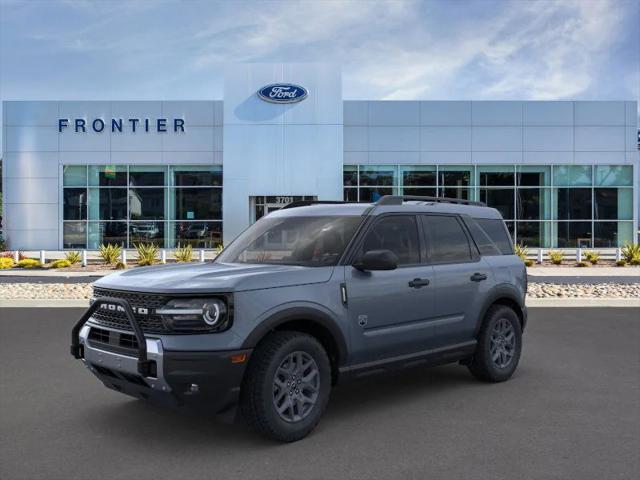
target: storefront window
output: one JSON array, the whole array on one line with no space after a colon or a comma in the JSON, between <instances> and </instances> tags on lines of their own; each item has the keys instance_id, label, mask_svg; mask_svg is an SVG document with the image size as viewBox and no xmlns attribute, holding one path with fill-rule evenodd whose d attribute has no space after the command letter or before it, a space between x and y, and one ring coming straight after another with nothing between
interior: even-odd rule
<instances>
[{"instance_id":1,"label":"storefront window","mask_svg":"<svg viewBox=\"0 0 640 480\"><path fill-rule=\"evenodd\" d=\"M150 166L142 165L140 166L130 166L129 171L129 185L139 187L158 186L163 187L166 183L165 178L166 166Z\"/></svg>"},{"instance_id":2,"label":"storefront window","mask_svg":"<svg viewBox=\"0 0 640 480\"><path fill-rule=\"evenodd\" d=\"M446 186L467 187L472 184L473 172L473 167L469 166L443 165L438 167L438 182L440 186Z\"/></svg>"},{"instance_id":3,"label":"storefront window","mask_svg":"<svg viewBox=\"0 0 640 480\"><path fill-rule=\"evenodd\" d=\"M594 193L595 207L594 218L597 220L631 220L633 217L633 190L630 188L595 188Z\"/></svg>"},{"instance_id":4,"label":"storefront window","mask_svg":"<svg viewBox=\"0 0 640 480\"><path fill-rule=\"evenodd\" d=\"M553 182L555 186L592 186L592 165L558 165L553 167Z\"/></svg>"},{"instance_id":5,"label":"storefront window","mask_svg":"<svg viewBox=\"0 0 640 480\"><path fill-rule=\"evenodd\" d=\"M86 248L86 222L64 222L63 229L63 248L67 249L78 248Z\"/></svg>"},{"instance_id":6,"label":"storefront window","mask_svg":"<svg viewBox=\"0 0 640 480\"><path fill-rule=\"evenodd\" d=\"M174 224L168 225L167 220L183 220L183 229L188 230L190 222L211 223L212 231L216 231L214 247L222 241L222 166L117 165L81 166L63 166L63 248L96 248L103 243L113 243L132 248L139 243L152 243L162 248L175 243ZM191 243L200 245L212 244L210 240ZM195 227L191 230L203 231Z\"/></svg>"},{"instance_id":7,"label":"storefront window","mask_svg":"<svg viewBox=\"0 0 640 480\"><path fill-rule=\"evenodd\" d=\"M617 166L613 166L599 165L595 167L595 186L629 186L633 185L633 171L631 165Z\"/></svg>"},{"instance_id":8,"label":"storefront window","mask_svg":"<svg viewBox=\"0 0 640 480\"><path fill-rule=\"evenodd\" d=\"M546 220L551 218L550 198L551 194L549 188L518 188L516 191L516 208L518 220Z\"/></svg>"},{"instance_id":9,"label":"storefront window","mask_svg":"<svg viewBox=\"0 0 640 480\"><path fill-rule=\"evenodd\" d=\"M170 219L181 220L211 220L220 219L222 215L222 193L221 189L204 188L174 188L170 190L172 196L173 214Z\"/></svg>"},{"instance_id":10,"label":"storefront window","mask_svg":"<svg viewBox=\"0 0 640 480\"><path fill-rule=\"evenodd\" d=\"M127 186L127 167L124 165L100 165L98 166L89 166L89 171L88 175L89 181L89 186Z\"/></svg>"},{"instance_id":11,"label":"storefront window","mask_svg":"<svg viewBox=\"0 0 640 480\"><path fill-rule=\"evenodd\" d=\"M76 186L87 186L87 167L85 166L68 165L63 167L63 183L65 187Z\"/></svg>"},{"instance_id":12,"label":"storefront window","mask_svg":"<svg viewBox=\"0 0 640 480\"><path fill-rule=\"evenodd\" d=\"M116 244L124 247L127 246L127 222L88 222L88 249L97 249L102 244Z\"/></svg>"},{"instance_id":13,"label":"storefront window","mask_svg":"<svg viewBox=\"0 0 640 480\"><path fill-rule=\"evenodd\" d=\"M343 185L346 187L356 187L358 184L358 167L353 165L345 165L343 171Z\"/></svg>"},{"instance_id":14,"label":"storefront window","mask_svg":"<svg viewBox=\"0 0 640 480\"><path fill-rule=\"evenodd\" d=\"M550 176L551 166L538 166L518 165L517 170L516 178L518 186L529 186L533 187L540 186L550 186L550 182L551 174Z\"/></svg>"},{"instance_id":15,"label":"storefront window","mask_svg":"<svg viewBox=\"0 0 640 480\"><path fill-rule=\"evenodd\" d=\"M436 166L400 166L400 176L403 187L436 187Z\"/></svg>"},{"instance_id":16,"label":"storefront window","mask_svg":"<svg viewBox=\"0 0 640 480\"><path fill-rule=\"evenodd\" d=\"M359 175L359 186L394 186L398 184L396 174L397 168L393 166L370 166L360 166Z\"/></svg>"},{"instance_id":17,"label":"storefront window","mask_svg":"<svg viewBox=\"0 0 640 480\"><path fill-rule=\"evenodd\" d=\"M496 166L478 166L479 185L484 187L487 186L509 186L514 185L515 179L514 166L510 165L500 165Z\"/></svg>"},{"instance_id":18,"label":"storefront window","mask_svg":"<svg viewBox=\"0 0 640 480\"><path fill-rule=\"evenodd\" d=\"M63 194L63 220L86 220L87 216L87 188L65 188Z\"/></svg>"},{"instance_id":19,"label":"storefront window","mask_svg":"<svg viewBox=\"0 0 640 480\"><path fill-rule=\"evenodd\" d=\"M557 222L557 246L561 248L592 248L592 222Z\"/></svg>"},{"instance_id":20,"label":"storefront window","mask_svg":"<svg viewBox=\"0 0 640 480\"><path fill-rule=\"evenodd\" d=\"M195 248L214 248L222 244L222 222L169 222L170 233L169 235L171 247L190 245Z\"/></svg>"},{"instance_id":21,"label":"storefront window","mask_svg":"<svg viewBox=\"0 0 640 480\"><path fill-rule=\"evenodd\" d=\"M165 217L165 188L129 188L129 218L132 220L163 220Z\"/></svg>"},{"instance_id":22,"label":"storefront window","mask_svg":"<svg viewBox=\"0 0 640 480\"><path fill-rule=\"evenodd\" d=\"M185 187L201 186L210 187L222 187L222 167L218 166L173 166L172 169L172 186Z\"/></svg>"},{"instance_id":23,"label":"storefront window","mask_svg":"<svg viewBox=\"0 0 640 480\"><path fill-rule=\"evenodd\" d=\"M514 207L514 188L480 188L480 201L485 203L486 205L497 209L502 215L505 220L510 220L514 219L515 208Z\"/></svg>"},{"instance_id":24,"label":"storefront window","mask_svg":"<svg viewBox=\"0 0 640 480\"><path fill-rule=\"evenodd\" d=\"M592 218L592 188L558 188L553 192L556 198L557 212L556 218L560 220L580 220Z\"/></svg>"}]
</instances>

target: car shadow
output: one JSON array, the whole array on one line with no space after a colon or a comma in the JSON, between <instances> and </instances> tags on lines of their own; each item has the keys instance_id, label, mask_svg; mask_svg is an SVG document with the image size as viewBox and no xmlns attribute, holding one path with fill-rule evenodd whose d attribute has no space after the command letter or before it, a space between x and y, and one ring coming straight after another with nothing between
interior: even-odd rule
<instances>
[{"instance_id":1,"label":"car shadow","mask_svg":"<svg viewBox=\"0 0 640 480\"><path fill-rule=\"evenodd\" d=\"M86 412L92 423L99 431L108 432L119 438L124 436L143 443L153 438L155 447L165 443L167 447L178 444L184 447L222 442L227 446L235 444L247 446L264 447L280 445L255 434L241 419L230 424L198 411L166 409L140 400L130 399L117 395L120 400L89 408ZM416 367L400 371L369 376L334 388L326 414L327 424L358 417L365 421L369 416L374 420L391 405L401 409L404 404L420 401L428 402L430 397L459 388L468 388L482 384L474 379L465 368L455 365L449 365L428 369Z\"/></svg>"}]
</instances>

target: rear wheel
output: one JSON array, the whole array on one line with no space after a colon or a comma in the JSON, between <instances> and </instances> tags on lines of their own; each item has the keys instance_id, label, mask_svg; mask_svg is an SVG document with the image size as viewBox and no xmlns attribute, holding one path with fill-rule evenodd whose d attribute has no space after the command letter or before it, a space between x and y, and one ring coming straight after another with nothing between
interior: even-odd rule
<instances>
[{"instance_id":1,"label":"rear wheel","mask_svg":"<svg viewBox=\"0 0 640 480\"><path fill-rule=\"evenodd\" d=\"M248 423L259 432L279 441L288 442L299 440L307 435L315 428L326 407L331 387L331 369L328 355L318 340L307 334L291 331L274 332L258 345L254 353L241 391L241 410Z\"/></svg>"},{"instance_id":2,"label":"rear wheel","mask_svg":"<svg viewBox=\"0 0 640 480\"><path fill-rule=\"evenodd\" d=\"M501 382L510 378L516 369L520 358L522 345L522 336L520 322L516 313L509 307L502 305L493 305L486 313L478 338L477 349L469 365L469 369L474 376L480 380L492 382Z\"/></svg>"}]
</instances>

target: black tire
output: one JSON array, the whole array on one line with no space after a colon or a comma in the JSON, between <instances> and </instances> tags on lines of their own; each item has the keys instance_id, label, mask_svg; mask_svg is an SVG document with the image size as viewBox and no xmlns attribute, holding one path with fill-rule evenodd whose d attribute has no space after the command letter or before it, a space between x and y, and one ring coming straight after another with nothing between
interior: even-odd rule
<instances>
[{"instance_id":1,"label":"black tire","mask_svg":"<svg viewBox=\"0 0 640 480\"><path fill-rule=\"evenodd\" d=\"M279 331L271 334L257 346L252 356L241 390L240 408L243 416L249 425L260 433L282 442L292 442L304 438L316 427L327 405L331 389L331 365L326 351L316 338L304 333L293 331ZM315 391L315 403L307 405L301 414L299 403L282 413L278 413L276 406L277 399L281 394L280 387L276 383L276 373L281 374L283 365L294 366L294 363L285 363L292 358L297 358L300 353L307 359L311 358L315 363L310 367L317 370L318 384L314 384ZM299 393L293 393L293 400L284 396L284 400L296 404L296 395L302 395L302 387ZM288 415L294 418L296 409L300 418L285 420L284 416ZM291 395L290 390L284 394Z\"/></svg>"},{"instance_id":2,"label":"black tire","mask_svg":"<svg viewBox=\"0 0 640 480\"><path fill-rule=\"evenodd\" d=\"M522 332L519 317L511 308L503 305L494 305L487 311L479 333L476 351L468 367L471 373L480 380L490 382L502 382L508 380L513 374L517 367L520 358L522 346ZM513 334L513 345L510 355L506 344L511 342L506 339L506 335L501 336L496 333L504 330Z\"/></svg>"}]
</instances>

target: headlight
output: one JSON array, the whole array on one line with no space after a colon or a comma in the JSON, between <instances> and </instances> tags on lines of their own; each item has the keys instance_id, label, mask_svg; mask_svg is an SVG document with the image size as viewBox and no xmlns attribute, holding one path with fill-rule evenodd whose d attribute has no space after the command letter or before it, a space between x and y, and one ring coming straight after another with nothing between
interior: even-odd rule
<instances>
[{"instance_id":1,"label":"headlight","mask_svg":"<svg viewBox=\"0 0 640 480\"><path fill-rule=\"evenodd\" d=\"M162 307L156 310L156 314L160 315L169 328L174 331L219 331L225 329L229 324L229 318L227 305L223 299L217 298L195 298L191 299L174 299L170 301Z\"/></svg>"}]
</instances>

